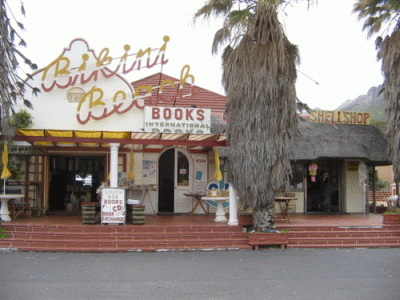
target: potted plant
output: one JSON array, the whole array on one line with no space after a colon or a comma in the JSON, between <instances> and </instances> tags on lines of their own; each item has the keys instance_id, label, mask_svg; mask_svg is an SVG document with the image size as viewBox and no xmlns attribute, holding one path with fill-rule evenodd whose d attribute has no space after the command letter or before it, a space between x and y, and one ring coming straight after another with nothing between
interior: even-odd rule
<instances>
[{"instance_id":1,"label":"potted plant","mask_svg":"<svg viewBox=\"0 0 400 300\"><path fill-rule=\"evenodd\" d=\"M253 247L254 250L259 250L259 246L264 245L280 245L283 250L288 243L289 234L289 230L277 230L257 231L254 230L248 233L249 244Z\"/></svg>"},{"instance_id":2,"label":"potted plant","mask_svg":"<svg viewBox=\"0 0 400 300\"><path fill-rule=\"evenodd\" d=\"M383 224L390 225L400 224L400 208L396 208L394 212L385 212L383 215Z\"/></svg>"}]
</instances>

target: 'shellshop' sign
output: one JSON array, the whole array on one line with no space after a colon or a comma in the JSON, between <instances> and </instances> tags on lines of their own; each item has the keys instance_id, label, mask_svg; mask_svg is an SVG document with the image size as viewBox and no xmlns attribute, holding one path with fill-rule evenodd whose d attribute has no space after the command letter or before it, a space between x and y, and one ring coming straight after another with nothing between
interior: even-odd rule
<instances>
[{"instance_id":1,"label":"'shellshop' sign","mask_svg":"<svg viewBox=\"0 0 400 300\"><path fill-rule=\"evenodd\" d=\"M315 110L311 111L310 118L310 122L315 123L323 123L344 124L367 125L369 125L371 120L370 114L366 112L357 112L335 111L329 111Z\"/></svg>"},{"instance_id":2,"label":"'shellshop' sign","mask_svg":"<svg viewBox=\"0 0 400 300\"><path fill-rule=\"evenodd\" d=\"M209 134L211 125L211 110L209 109L186 108L174 107L145 107L144 111L145 115L145 132L179 133Z\"/></svg>"}]
</instances>

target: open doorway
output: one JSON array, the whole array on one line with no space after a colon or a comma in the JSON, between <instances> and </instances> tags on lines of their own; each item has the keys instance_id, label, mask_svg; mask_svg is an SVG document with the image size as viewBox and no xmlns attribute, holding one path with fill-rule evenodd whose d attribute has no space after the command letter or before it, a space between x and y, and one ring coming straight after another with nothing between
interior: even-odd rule
<instances>
[{"instance_id":1,"label":"open doorway","mask_svg":"<svg viewBox=\"0 0 400 300\"><path fill-rule=\"evenodd\" d=\"M166 150L162 153L159 159L159 184L158 207L158 213L186 213L191 210L190 203L185 195L186 193L190 192L191 184L191 176L192 172L190 164L190 154L183 149L175 148Z\"/></svg>"},{"instance_id":2,"label":"open doorway","mask_svg":"<svg viewBox=\"0 0 400 300\"><path fill-rule=\"evenodd\" d=\"M319 161L316 163L307 164L307 212L341 212L340 185L341 164L340 161L330 160L325 161Z\"/></svg>"},{"instance_id":3,"label":"open doorway","mask_svg":"<svg viewBox=\"0 0 400 300\"><path fill-rule=\"evenodd\" d=\"M104 180L105 156L50 156L50 174L49 197L49 211L55 212L66 211L73 213L79 213L82 201L93 202L97 202L96 190Z\"/></svg>"},{"instance_id":4,"label":"open doorway","mask_svg":"<svg viewBox=\"0 0 400 300\"><path fill-rule=\"evenodd\" d=\"M174 199L175 195L174 191L175 181L175 149L169 149L164 152L160 157L159 162L159 186L158 209L158 213L174 213Z\"/></svg>"}]
</instances>

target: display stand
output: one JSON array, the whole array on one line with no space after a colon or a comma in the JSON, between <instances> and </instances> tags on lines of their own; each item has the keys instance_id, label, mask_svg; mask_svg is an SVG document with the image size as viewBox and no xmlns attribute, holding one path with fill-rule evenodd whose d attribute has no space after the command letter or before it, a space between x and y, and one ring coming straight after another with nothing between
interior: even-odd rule
<instances>
[{"instance_id":1,"label":"display stand","mask_svg":"<svg viewBox=\"0 0 400 300\"><path fill-rule=\"evenodd\" d=\"M151 200L150 191L156 191L157 189L158 188L154 185L138 185L136 186L132 186L128 189L127 189L129 194L128 197L129 199L131 196L131 190L141 191L142 194L140 202L140 205L145 206L146 199L149 203L153 213L155 214L156 212Z\"/></svg>"}]
</instances>

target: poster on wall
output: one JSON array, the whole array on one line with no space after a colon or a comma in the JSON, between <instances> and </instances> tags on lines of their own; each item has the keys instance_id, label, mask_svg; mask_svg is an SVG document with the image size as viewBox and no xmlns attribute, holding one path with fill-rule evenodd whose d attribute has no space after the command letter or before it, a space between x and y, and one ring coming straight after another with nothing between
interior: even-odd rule
<instances>
[{"instance_id":1,"label":"poster on wall","mask_svg":"<svg viewBox=\"0 0 400 300\"><path fill-rule=\"evenodd\" d=\"M101 224L125 224L125 190L118 188L103 188L101 196Z\"/></svg>"},{"instance_id":2,"label":"poster on wall","mask_svg":"<svg viewBox=\"0 0 400 300\"><path fill-rule=\"evenodd\" d=\"M147 178L147 179L151 178L155 178L156 174L156 162L154 161L147 160L143 160L143 178Z\"/></svg>"}]
</instances>

